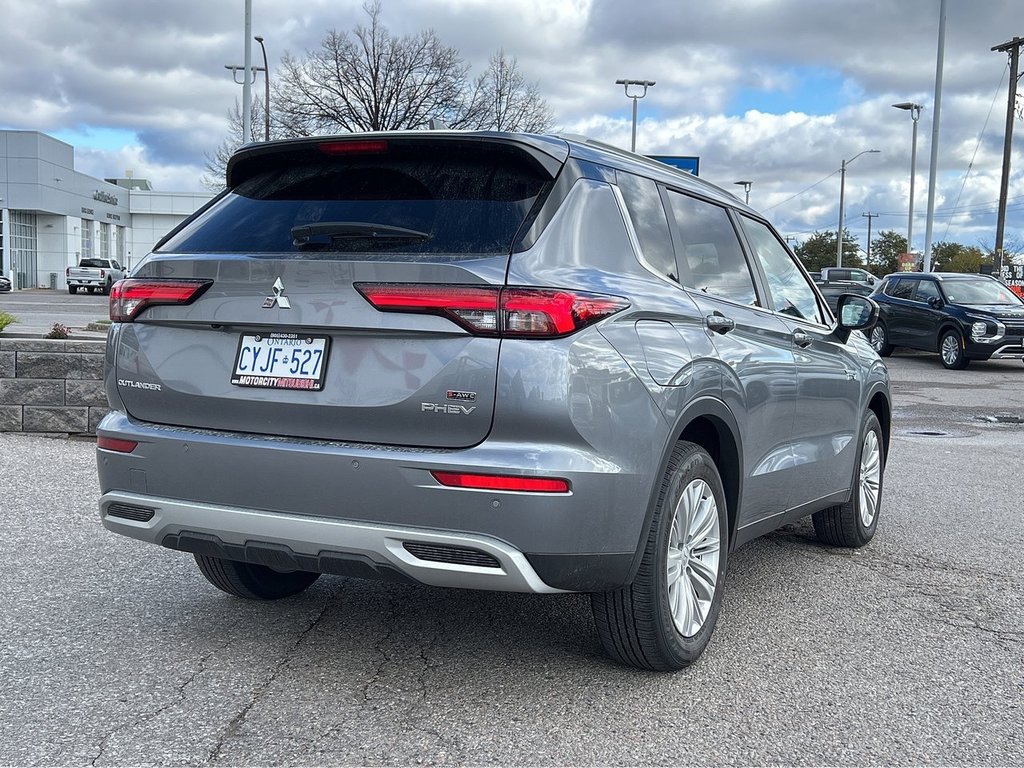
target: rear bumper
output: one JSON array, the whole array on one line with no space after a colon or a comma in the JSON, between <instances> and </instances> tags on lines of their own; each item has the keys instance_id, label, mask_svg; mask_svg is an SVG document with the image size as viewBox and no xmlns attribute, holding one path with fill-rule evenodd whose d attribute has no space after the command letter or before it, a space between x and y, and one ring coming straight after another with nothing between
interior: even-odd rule
<instances>
[{"instance_id":1,"label":"rear bumper","mask_svg":"<svg viewBox=\"0 0 1024 768\"><path fill-rule=\"evenodd\" d=\"M429 450L303 440L160 426L138 422L112 410L99 426L96 434L139 442L131 454L97 449L103 525L114 532L177 549L267 564L265 558L283 557L276 567L385 578L397 575L430 585L527 592L602 591L628 584L640 541L653 481L648 468L658 462L639 454L631 465L571 446L488 441L468 449ZM572 486L569 493L531 493L445 487L433 479L432 470L566 478ZM110 511L114 503L153 510L148 520L136 520ZM341 560L362 563L357 568L342 567Z\"/></svg>"},{"instance_id":2,"label":"rear bumper","mask_svg":"<svg viewBox=\"0 0 1024 768\"><path fill-rule=\"evenodd\" d=\"M257 563L289 570L303 570L387 579L403 576L426 585L518 592L547 593L563 591L545 585L523 554L499 540L479 535L445 533L195 503L149 496L112 492L103 495L99 502L101 521L108 530L141 540L191 552Z\"/></svg>"}]
</instances>

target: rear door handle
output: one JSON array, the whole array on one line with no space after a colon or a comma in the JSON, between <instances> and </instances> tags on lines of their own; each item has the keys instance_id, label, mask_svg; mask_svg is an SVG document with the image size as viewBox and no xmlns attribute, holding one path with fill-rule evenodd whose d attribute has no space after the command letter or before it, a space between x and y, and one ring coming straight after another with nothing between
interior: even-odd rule
<instances>
[{"instance_id":1,"label":"rear door handle","mask_svg":"<svg viewBox=\"0 0 1024 768\"><path fill-rule=\"evenodd\" d=\"M802 331L798 330L793 333L793 342L798 346L802 348L806 348L813 342L813 338L809 335Z\"/></svg>"},{"instance_id":2,"label":"rear door handle","mask_svg":"<svg viewBox=\"0 0 1024 768\"><path fill-rule=\"evenodd\" d=\"M735 321L718 313L716 313L706 317L707 328L719 334L725 334L735 329Z\"/></svg>"}]
</instances>

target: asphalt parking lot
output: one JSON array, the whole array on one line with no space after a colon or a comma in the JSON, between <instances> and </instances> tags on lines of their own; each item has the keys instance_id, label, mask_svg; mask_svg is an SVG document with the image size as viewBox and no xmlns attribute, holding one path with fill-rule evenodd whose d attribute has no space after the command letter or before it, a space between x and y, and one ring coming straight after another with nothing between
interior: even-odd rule
<instances>
[{"instance_id":1,"label":"asphalt parking lot","mask_svg":"<svg viewBox=\"0 0 1024 768\"><path fill-rule=\"evenodd\" d=\"M614 665L601 655L586 597L478 593L324 577L303 595L270 605L232 599L207 585L188 556L108 534L98 523L94 447L91 442L0 434L0 504L7 527L0 544L3 653L0 657L0 765L321 765L649 765L714 764L870 765L883 764L1024 765L1024 586L1019 553L1024 534L1018 469L1024 465L1024 368L1017 360L972 365L966 372L945 371L934 356L899 353L890 359L896 408L880 526L873 543L859 551L822 547L807 523L790 526L743 548L732 558L722 618L708 652L694 668L672 675L642 673Z\"/></svg>"},{"instance_id":2,"label":"asphalt parking lot","mask_svg":"<svg viewBox=\"0 0 1024 768\"><path fill-rule=\"evenodd\" d=\"M94 321L107 319L109 315L109 297L105 295L80 293L73 295L64 292L47 289L26 290L0 293L0 311L14 315L18 319L4 332L8 335L21 334L42 335L49 331L55 322L59 322L71 329L71 338L97 338L103 335L85 330Z\"/></svg>"}]
</instances>

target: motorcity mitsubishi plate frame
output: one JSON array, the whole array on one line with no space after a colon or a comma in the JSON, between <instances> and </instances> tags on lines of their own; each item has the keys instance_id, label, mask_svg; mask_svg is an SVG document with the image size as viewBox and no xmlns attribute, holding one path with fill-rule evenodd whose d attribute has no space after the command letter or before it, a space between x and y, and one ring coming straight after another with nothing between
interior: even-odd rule
<instances>
[{"instance_id":1,"label":"motorcity mitsubishi plate frame","mask_svg":"<svg viewBox=\"0 0 1024 768\"><path fill-rule=\"evenodd\" d=\"M325 380L331 340L326 335L283 332L241 333L235 357L230 383L237 386L268 389L318 391L322 390Z\"/></svg>"}]
</instances>

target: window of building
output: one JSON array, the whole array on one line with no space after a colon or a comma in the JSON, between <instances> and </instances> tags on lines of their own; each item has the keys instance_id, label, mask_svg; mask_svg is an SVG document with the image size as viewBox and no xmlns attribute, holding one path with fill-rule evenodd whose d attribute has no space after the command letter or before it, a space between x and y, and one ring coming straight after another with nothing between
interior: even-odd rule
<instances>
[{"instance_id":1,"label":"window of building","mask_svg":"<svg viewBox=\"0 0 1024 768\"><path fill-rule=\"evenodd\" d=\"M81 248L80 259L91 258L93 254L92 239L92 221L87 219L81 219Z\"/></svg>"},{"instance_id":2,"label":"window of building","mask_svg":"<svg viewBox=\"0 0 1024 768\"><path fill-rule=\"evenodd\" d=\"M37 235L36 214L20 211L10 211L9 215L8 252L11 258L11 266L16 275L16 282L19 287L26 288L34 285L36 278Z\"/></svg>"},{"instance_id":3,"label":"window of building","mask_svg":"<svg viewBox=\"0 0 1024 768\"><path fill-rule=\"evenodd\" d=\"M110 247L111 243L110 223L102 222L100 224L100 234L99 251L98 256L101 258L110 258L111 251Z\"/></svg>"}]
</instances>

